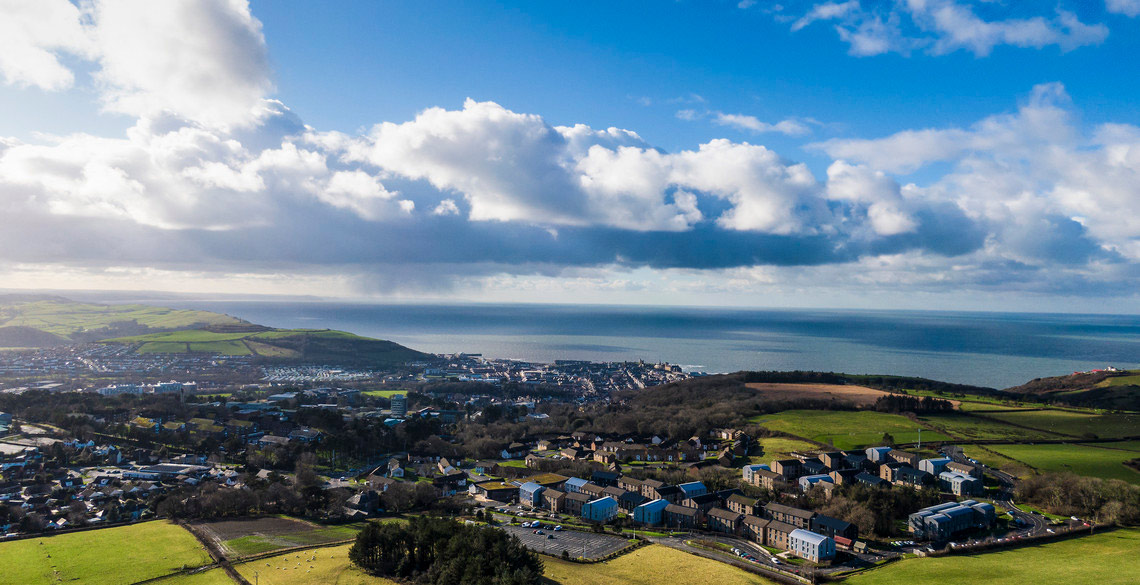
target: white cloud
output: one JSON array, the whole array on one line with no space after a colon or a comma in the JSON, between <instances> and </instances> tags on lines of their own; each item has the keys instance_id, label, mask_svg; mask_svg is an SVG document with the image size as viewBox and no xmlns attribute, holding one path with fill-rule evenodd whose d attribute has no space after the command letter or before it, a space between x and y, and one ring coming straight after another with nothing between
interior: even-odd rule
<instances>
[{"instance_id":1,"label":"white cloud","mask_svg":"<svg viewBox=\"0 0 1140 585\"><path fill-rule=\"evenodd\" d=\"M835 28L840 38L850 46L849 53L856 56L870 56L893 52L905 55L921 47L932 54L939 55L965 49L979 56L988 56L996 46L1006 45L1025 48L1042 48L1057 45L1063 52L1103 42L1109 32L1104 24L1085 24L1073 13L1057 8L1053 13L1023 18L982 18L971 5L957 0L901 0L892 7L860 0L818 3L792 24L792 31L798 31L816 22L835 21Z\"/></svg>"},{"instance_id":2,"label":"white cloud","mask_svg":"<svg viewBox=\"0 0 1140 585\"><path fill-rule=\"evenodd\" d=\"M764 133L773 132L793 136L799 136L809 134L811 130L804 123L791 119L785 119L774 124L763 122L754 116L738 114L728 114L721 112L716 112L714 122L719 125L731 127L756 133Z\"/></svg>"},{"instance_id":3,"label":"white cloud","mask_svg":"<svg viewBox=\"0 0 1140 585\"><path fill-rule=\"evenodd\" d=\"M78 8L66 0L0 0L0 64L0 73L6 83L21 86L32 86L47 90L62 90L72 86L75 76L69 68L60 62L60 53L89 57L94 48L86 30L80 24L81 14Z\"/></svg>"},{"instance_id":4,"label":"white cloud","mask_svg":"<svg viewBox=\"0 0 1140 585\"><path fill-rule=\"evenodd\" d=\"M1106 0L1106 8L1109 12L1126 15L1126 16L1133 17L1140 15L1140 0Z\"/></svg>"},{"instance_id":5,"label":"white cloud","mask_svg":"<svg viewBox=\"0 0 1140 585\"><path fill-rule=\"evenodd\" d=\"M444 199L433 209L433 214L442 216L449 215L459 215L460 211L458 207L453 199Z\"/></svg>"}]
</instances>

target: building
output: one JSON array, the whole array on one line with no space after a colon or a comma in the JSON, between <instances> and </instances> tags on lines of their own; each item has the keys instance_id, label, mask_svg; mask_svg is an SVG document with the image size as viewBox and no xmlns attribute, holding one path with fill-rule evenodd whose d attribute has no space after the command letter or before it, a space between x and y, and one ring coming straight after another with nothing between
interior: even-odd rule
<instances>
[{"instance_id":1,"label":"building","mask_svg":"<svg viewBox=\"0 0 1140 585\"><path fill-rule=\"evenodd\" d=\"M788 524L796 528L808 529L810 526L810 520L815 514L814 512L800 509L772 502L764 505L765 515L776 522Z\"/></svg>"},{"instance_id":2,"label":"building","mask_svg":"<svg viewBox=\"0 0 1140 585\"><path fill-rule=\"evenodd\" d=\"M883 463L886 459L888 453L893 450L889 447L871 447L866 449L865 453L868 460L874 463Z\"/></svg>"},{"instance_id":3,"label":"building","mask_svg":"<svg viewBox=\"0 0 1140 585\"><path fill-rule=\"evenodd\" d=\"M773 520L770 520L765 528L766 532L765 540L767 546L771 546L783 550L788 550L789 546L789 537L791 532L797 529L797 527L786 523Z\"/></svg>"},{"instance_id":4,"label":"building","mask_svg":"<svg viewBox=\"0 0 1140 585\"><path fill-rule=\"evenodd\" d=\"M745 515L742 520L742 527L743 535L750 540L759 544L763 545L767 543L766 536L766 529L771 520L752 515Z\"/></svg>"},{"instance_id":5,"label":"building","mask_svg":"<svg viewBox=\"0 0 1140 585\"><path fill-rule=\"evenodd\" d=\"M616 499L610 496L606 496L587 502L582 506L581 515L583 519L595 522L605 523L615 518L618 512L618 504Z\"/></svg>"},{"instance_id":6,"label":"building","mask_svg":"<svg viewBox=\"0 0 1140 585\"><path fill-rule=\"evenodd\" d=\"M634 522L652 526L661 525L664 521L664 511L670 504L666 500L660 499L647 502L636 507L633 512L633 518Z\"/></svg>"},{"instance_id":7,"label":"building","mask_svg":"<svg viewBox=\"0 0 1140 585\"><path fill-rule=\"evenodd\" d=\"M526 482L519 487L519 502L522 504L538 507L542 505L543 500L542 493L546 488L534 482Z\"/></svg>"},{"instance_id":8,"label":"building","mask_svg":"<svg viewBox=\"0 0 1140 585\"><path fill-rule=\"evenodd\" d=\"M392 417L402 419L407 417L407 411L408 403L406 394L393 394L390 399Z\"/></svg>"},{"instance_id":9,"label":"building","mask_svg":"<svg viewBox=\"0 0 1140 585\"><path fill-rule=\"evenodd\" d=\"M712 508L706 514L709 530L735 535L739 533L741 529L741 521L745 515L722 508Z\"/></svg>"},{"instance_id":10,"label":"building","mask_svg":"<svg viewBox=\"0 0 1140 585\"><path fill-rule=\"evenodd\" d=\"M819 460L828 468L831 470L837 470L846 468L848 464L846 460L846 454L842 452L836 451L824 453L819 456Z\"/></svg>"},{"instance_id":11,"label":"building","mask_svg":"<svg viewBox=\"0 0 1140 585\"><path fill-rule=\"evenodd\" d=\"M575 477L570 477L564 482L563 487L564 491L571 493L582 493L582 487L589 483L587 480Z\"/></svg>"},{"instance_id":12,"label":"building","mask_svg":"<svg viewBox=\"0 0 1140 585\"><path fill-rule=\"evenodd\" d=\"M757 485L771 491L777 491L782 489L787 484L788 478L776 472L766 469L753 470L753 485Z\"/></svg>"},{"instance_id":13,"label":"building","mask_svg":"<svg viewBox=\"0 0 1140 585\"><path fill-rule=\"evenodd\" d=\"M13 415L9 413L0 412L0 426L9 427L12 425Z\"/></svg>"},{"instance_id":14,"label":"building","mask_svg":"<svg viewBox=\"0 0 1140 585\"><path fill-rule=\"evenodd\" d=\"M810 530L814 533L833 538L843 538L852 541L858 538L858 529L854 524L835 518L818 514L810 520Z\"/></svg>"},{"instance_id":15,"label":"building","mask_svg":"<svg viewBox=\"0 0 1140 585\"><path fill-rule=\"evenodd\" d=\"M553 512L559 512L563 510L566 493L555 489L545 489L542 493L543 503L543 507Z\"/></svg>"},{"instance_id":16,"label":"building","mask_svg":"<svg viewBox=\"0 0 1140 585\"><path fill-rule=\"evenodd\" d=\"M592 499L596 499L605 496L605 488L599 485L589 482L588 482L580 486L579 492L591 496Z\"/></svg>"},{"instance_id":17,"label":"building","mask_svg":"<svg viewBox=\"0 0 1140 585\"><path fill-rule=\"evenodd\" d=\"M880 477L866 472L860 472L854 476L854 480L859 483L873 487L888 487L890 483Z\"/></svg>"},{"instance_id":18,"label":"building","mask_svg":"<svg viewBox=\"0 0 1140 585\"><path fill-rule=\"evenodd\" d=\"M727 498L725 502L728 509L741 514L750 515L755 513L758 502L757 498L750 498L741 494L732 494Z\"/></svg>"},{"instance_id":19,"label":"building","mask_svg":"<svg viewBox=\"0 0 1140 585\"><path fill-rule=\"evenodd\" d=\"M975 496L980 495L985 491L981 480L976 477L958 472L946 470L938 474L938 481L941 489L952 493L956 496Z\"/></svg>"},{"instance_id":20,"label":"building","mask_svg":"<svg viewBox=\"0 0 1140 585\"><path fill-rule=\"evenodd\" d=\"M919 460L918 469L930 474L936 476L946 469L948 464L952 462L951 458L945 457L938 458L924 459L920 461Z\"/></svg>"},{"instance_id":21,"label":"building","mask_svg":"<svg viewBox=\"0 0 1140 585\"><path fill-rule=\"evenodd\" d=\"M920 457L914 453L903 451L895 449L891 449L887 454L888 461L889 460L895 461L914 468L918 465Z\"/></svg>"},{"instance_id":22,"label":"building","mask_svg":"<svg viewBox=\"0 0 1140 585\"><path fill-rule=\"evenodd\" d=\"M802 491L807 491L820 482L833 483L829 474L815 474L813 475L807 475L800 477L798 482Z\"/></svg>"},{"instance_id":23,"label":"building","mask_svg":"<svg viewBox=\"0 0 1140 585\"><path fill-rule=\"evenodd\" d=\"M618 498L619 509L629 514L631 514L640 506L651 501L637 492L628 491L624 491Z\"/></svg>"},{"instance_id":24,"label":"building","mask_svg":"<svg viewBox=\"0 0 1140 585\"><path fill-rule=\"evenodd\" d=\"M686 530L694 528L699 524L700 514L700 510L674 504L668 504L664 510L663 516L665 525L677 529Z\"/></svg>"},{"instance_id":25,"label":"building","mask_svg":"<svg viewBox=\"0 0 1140 585\"><path fill-rule=\"evenodd\" d=\"M771 470L789 479L795 479L804 473L801 461L797 459L785 459L783 460L774 460L771 465Z\"/></svg>"},{"instance_id":26,"label":"building","mask_svg":"<svg viewBox=\"0 0 1140 585\"><path fill-rule=\"evenodd\" d=\"M771 471L770 467L766 464L753 464L749 465L745 465L742 469L742 478L744 482L753 485L759 485L759 481L755 477L756 471L762 470Z\"/></svg>"},{"instance_id":27,"label":"building","mask_svg":"<svg viewBox=\"0 0 1140 585\"><path fill-rule=\"evenodd\" d=\"M790 533L788 550L797 556L813 562L820 562L835 558L835 543L832 538L801 529L796 529Z\"/></svg>"},{"instance_id":28,"label":"building","mask_svg":"<svg viewBox=\"0 0 1140 585\"><path fill-rule=\"evenodd\" d=\"M915 538L936 541L946 540L957 534L971 529L988 527L993 524L997 513L991 504L977 502L973 500L967 500L960 502L950 502L924 508L908 516L908 529Z\"/></svg>"},{"instance_id":29,"label":"building","mask_svg":"<svg viewBox=\"0 0 1140 585\"><path fill-rule=\"evenodd\" d=\"M963 463L955 461L952 461L946 465L946 470L949 471L970 475L977 478L982 478L982 471L975 465L967 463Z\"/></svg>"},{"instance_id":30,"label":"building","mask_svg":"<svg viewBox=\"0 0 1140 585\"><path fill-rule=\"evenodd\" d=\"M567 493L563 501L563 512L570 515L579 516L581 513L583 506L590 501L590 497L584 494L575 492Z\"/></svg>"},{"instance_id":31,"label":"building","mask_svg":"<svg viewBox=\"0 0 1140 585\"><path fill-rule=\"evenodd\" d=\"M896 485L903 485L920 488L932 482L933 477L929 473L904 465L894 470L892 483Z\"/></svg>"},{"instance_id":32,"label":"building","mask_svg":"<svg viewBox=\"0 0 1140 585\"><path fill-rule=\"evenodd\" d=\"M682 499L690 498L696 496L707 494L709 489L700 481L695 481L681 484L677 486L683 494Z\"/></svg>"}]
</instances>

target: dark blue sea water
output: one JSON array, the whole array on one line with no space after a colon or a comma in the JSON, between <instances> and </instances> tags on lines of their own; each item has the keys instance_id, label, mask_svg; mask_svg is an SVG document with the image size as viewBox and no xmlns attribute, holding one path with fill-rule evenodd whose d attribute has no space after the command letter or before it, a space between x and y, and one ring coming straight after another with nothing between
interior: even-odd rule
<instances>
[{"instance_id":1,"label":"dark blue sea water","mask_svg":"<svg viewBox=\"0 0 1140 585\"><path fill-rule=\"evenodd\" d=\"M212 301L163 299L160 304L222 312L268 326L341 329L397 342L430 353L480 352L486 356L548 362L559 359L668 361L696 371L723 372L742 370L808 370L907 375L1002 388L1035 378L1112 365L1131 368L1140 366L1140 316L949 312L719 309L610 306L504 305L489 304L449 305L364 304L321 302Z\"/></svg>"}]
</instances>

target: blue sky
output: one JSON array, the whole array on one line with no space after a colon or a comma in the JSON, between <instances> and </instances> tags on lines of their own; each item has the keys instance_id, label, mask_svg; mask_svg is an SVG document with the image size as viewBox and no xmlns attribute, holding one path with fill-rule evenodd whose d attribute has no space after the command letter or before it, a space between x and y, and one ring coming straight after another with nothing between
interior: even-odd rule
<instances>
[{"instance_id":1,"label":"blue sky","mask_svg":"<svg viewBox=\"0 0 1140 585\"><path fill-rule=\"evenodd\" d=\"M211 0L162 3L46 0L34 6L13 4L0 31L0 162L0 197L7 200L0 281L7 288L144 288L206 292L273 292L361 298L740 305L1107 310L1140 309L1131 285L1140 270L1140 230L1125 219L1140 208L1140 114L1136 109L1140 0L1033 3L972 0L517 2L337 2Z\"/></svg>"}]
</instances>

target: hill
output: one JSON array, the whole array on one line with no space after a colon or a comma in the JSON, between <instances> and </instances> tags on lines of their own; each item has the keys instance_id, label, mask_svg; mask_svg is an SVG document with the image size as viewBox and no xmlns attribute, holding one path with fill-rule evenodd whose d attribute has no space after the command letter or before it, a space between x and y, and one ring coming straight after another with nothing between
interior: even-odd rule
<instances>
[{"instance_id":1,"label":"hill","mask_svg":"<svg viewBox=\"0 0 1140 585\"><path fill-rule=\"evenodd\" d=\"M231 325L201 329L167 332L107 339L101 343L132 344L138 353L194 353L198 352L229 356L256 356L270 361L328 363L347 365L391 366L432 357L390 341L374 339L336 330L296 329L273 329L251 324L241 326Z\"/></svg>"},{"instance_id":2,"label":"hill","mask_svg":"<svg viewBox=\"0 0 1140 585\"><path fill-rule=\"evenodd\" d=\"M1008 394L1032 397L1037 400L1083 407L1129 410L1140 410L1140 372L1118 371L1098 371L1035 379L1019 386L1008 388L1004 392Z\"/></svg>"},{"instance_id":3,"label":"hill","mask_svg":"<svg viewBox=\"0 0 1140 585\"><path fill-rule=\"evenodd\" d=\"M0 295L0 348L48 347L61 344L90 342L115 337L194 328L248 324L241 319L209 311L183 310L144 305L109 305L78 302L54 296L18 295Z\"/></svg>"}]
</instances>

